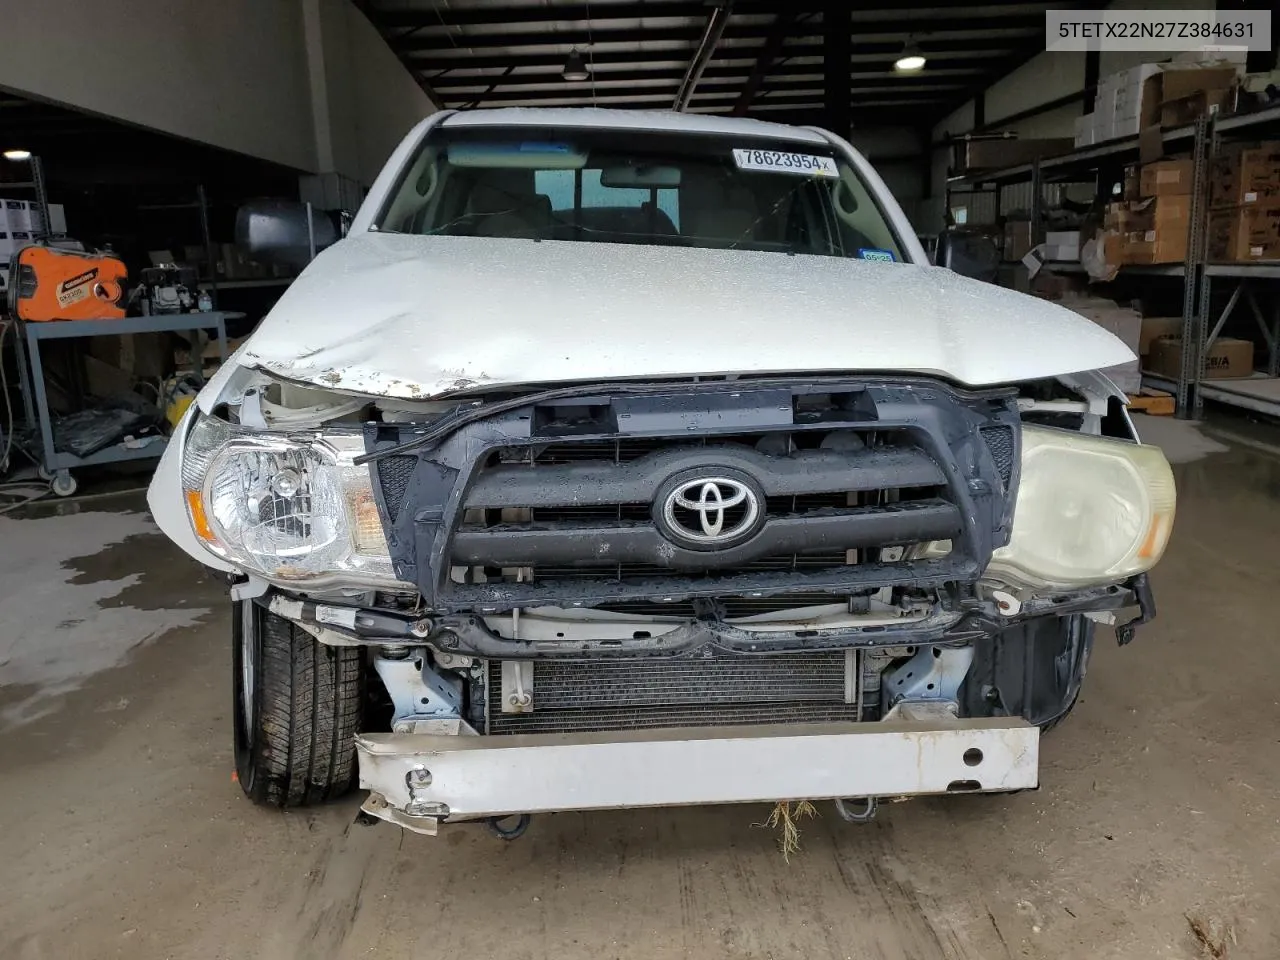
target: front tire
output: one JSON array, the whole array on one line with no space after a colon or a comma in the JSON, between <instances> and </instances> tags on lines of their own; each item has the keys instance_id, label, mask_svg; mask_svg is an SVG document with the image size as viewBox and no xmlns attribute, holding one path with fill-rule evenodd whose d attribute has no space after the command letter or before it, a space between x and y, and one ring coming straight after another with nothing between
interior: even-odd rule
<instances>
[{"instance_id":1,"label":"front tire","mask_svg":"<svg viewBox=\"0 0 1280 960\"><path fill-rule=\"evenodd\" d=\"M354 738L359 729L364 687L363 649L326 646L288 620L271 613L249 600L233 604L234 751L237 778L244 792L254 803L278 808L313 805L335 799L352 788L357 771Z\"/></svg>"}]
</instances>

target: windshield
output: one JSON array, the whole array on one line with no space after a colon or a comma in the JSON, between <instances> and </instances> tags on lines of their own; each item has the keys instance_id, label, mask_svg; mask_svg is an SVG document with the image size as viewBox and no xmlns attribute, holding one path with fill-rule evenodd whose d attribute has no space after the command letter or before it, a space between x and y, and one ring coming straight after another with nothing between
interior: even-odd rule
<instances>
[{"instance_id":1,"label":"windshield","mask_svg":"<svg viewBox=\"0 0 1280 960\"><path fill-rule=\"evenodd\" d=\"M724 136L573 128L567 127L434 127L411 160L378 220L377 229L387 232L726 248L901 261L901 248L887 220L856 170L829 145Z\"/></svg>"}]
</instances>

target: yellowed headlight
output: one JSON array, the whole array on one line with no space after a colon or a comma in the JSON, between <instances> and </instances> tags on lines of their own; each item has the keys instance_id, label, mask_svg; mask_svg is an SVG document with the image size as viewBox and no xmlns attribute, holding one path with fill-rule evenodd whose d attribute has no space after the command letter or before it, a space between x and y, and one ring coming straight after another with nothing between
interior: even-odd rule
<instances>
[{"instance_id":1,"label":"yellowed headlight","mask_svg":"<svg viewBox=\"0 0 1280 960\"><path fill-rule=\"evenodd\" d=\"M1028 425L1023 428L1021 470L1010 543L995 551L986 578L1023 585L1070 587L1117 581L1150 569L1162 557L1172 530L1176 499L1173 475L1162 452L1156 447Z\"/></svg>"}]
</instances>

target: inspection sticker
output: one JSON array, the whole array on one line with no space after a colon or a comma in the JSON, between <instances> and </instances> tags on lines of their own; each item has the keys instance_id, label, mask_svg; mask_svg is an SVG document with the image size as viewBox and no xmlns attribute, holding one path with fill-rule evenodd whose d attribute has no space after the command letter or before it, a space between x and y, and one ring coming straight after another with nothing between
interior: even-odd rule
<instances>
[{"instance_id":1,"label":"inspection sticker","mask_svg":"<svg viewBox=\"0 0 1280 960\"><path fill-rule=\"evenodd\" d=\"M754 149L733 149L732 153L737 167L742 170L796 174L806 176L839 178L839 172L834 158L822 156Z\"/></svg>"},{"instance_id":2,"label":"inspection sticker","mask_svg":"<svg viewBox=\"0 0 1280 960\"><path fill-rule=\"evenodd\" d=\"M896 259L892 251L882 249L870 248L859 248L857 252L859 258L866 260L885 262L896 262Z\"/></svg>"}]
</instances>

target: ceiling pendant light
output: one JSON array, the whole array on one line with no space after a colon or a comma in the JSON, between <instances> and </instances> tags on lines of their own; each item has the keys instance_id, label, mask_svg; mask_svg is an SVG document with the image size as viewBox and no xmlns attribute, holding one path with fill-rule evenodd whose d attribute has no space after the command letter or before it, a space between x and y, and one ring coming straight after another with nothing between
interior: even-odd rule
<instances>
[{"instance_id":1,"label":"ceiling pendant light","mask_svg":"<svg viewBox=\"0 0 1280 960\"><path fill-rule=\"evenodd\" d=\"M915 73L923 69L927 61L915 42L909 40L904 47L903 52L894 64L895 71L905 73Z\"/></svg>"},{"instance_id":2,"label":"ceiling pendant light","mask_svg":"<svg viewBox=\"0 0 1280 960\"><path fill-rule=\"evenodd\" d=\"M562 72L562 79L568 82L579 82L589 80L590 74L581 55L574 47L570 52Z\"/></svg>"}]
</instances>

